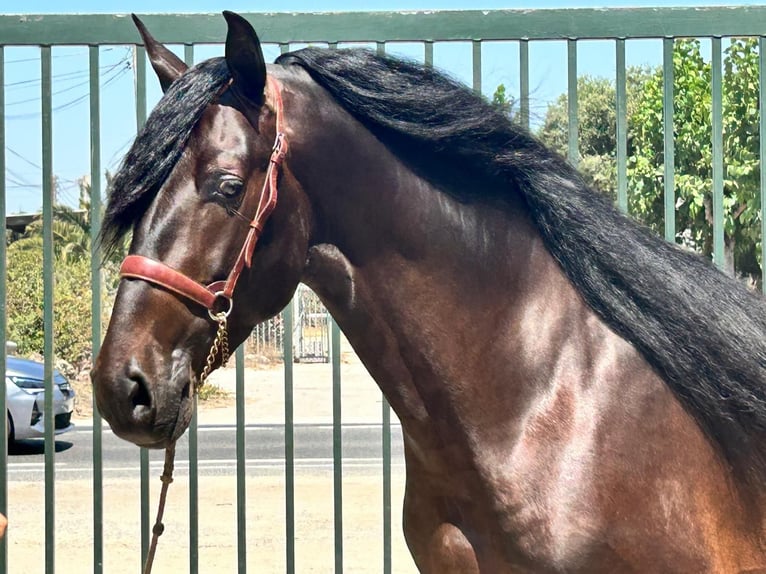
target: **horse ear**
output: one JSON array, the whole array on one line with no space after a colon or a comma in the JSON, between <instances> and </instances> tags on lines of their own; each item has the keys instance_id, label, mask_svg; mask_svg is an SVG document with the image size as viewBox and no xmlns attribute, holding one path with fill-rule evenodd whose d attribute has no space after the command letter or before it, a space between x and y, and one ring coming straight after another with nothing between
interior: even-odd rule
<instances>
[{"instance_id":1,"label":"horse ear","mask_svg":"<svg viewBox=\"0 0 766 574\"><path fill-rule=\"evenodd\" d=\"M257 103L262 103L266 80L266 67L259 39L250 23L240 15L229 11L222 12L228 24L228 29L225 47L225 58L234 79L234 84L251 100Z\"/></svg>"},{"instance_id":2,"label":"horse ear","mask_svg":"<svg viewBox=\"0 0 766 574\"><path fill-rule=\"evenodd\" d=\"M132 18L141 36L152 66L158 76L161 86L163 92L167 91L172 82L183 74L189 67L176 55L152 37L140 19L133 13Z\"/></svg>"}]
</instances>

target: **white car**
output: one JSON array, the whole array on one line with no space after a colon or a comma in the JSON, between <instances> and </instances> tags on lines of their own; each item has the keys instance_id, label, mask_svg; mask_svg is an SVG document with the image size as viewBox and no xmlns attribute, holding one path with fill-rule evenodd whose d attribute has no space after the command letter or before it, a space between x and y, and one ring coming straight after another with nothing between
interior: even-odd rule
<instances>
[{"instance_id":1,"label":"white car","mask_svg":"<svg viewBox=\"0 0 766 574\"><path fill-rule=\"evenodd\" d=\"M43 437L44 433L43 413L44 409L44 365L35 361L8 356L6 360L6 376L8 419L8 433L9 441ZM55 435L70 431L74 426L70 421L74 406L75 392L65 377L54 369L53 411L55 420Z\"/></svg>"}]
</instances>

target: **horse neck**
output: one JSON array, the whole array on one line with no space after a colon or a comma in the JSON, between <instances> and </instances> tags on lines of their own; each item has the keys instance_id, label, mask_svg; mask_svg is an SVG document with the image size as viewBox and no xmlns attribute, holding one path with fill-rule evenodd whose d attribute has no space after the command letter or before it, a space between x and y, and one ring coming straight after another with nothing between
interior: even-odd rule
<instances>
[{"instance_id":1,"label":"horse neck","mask_svg":"<svg viewBox=\"0 0 766 574\"><path fill-rule=\"evenodd\" d=\"M352 122L343 124L347 131L334 142L325 142L311 149L343 150L342 154L332 151L298 177L314 206L316 231L303 281L318 293L401 418L424 419L434 403L459 404L468 371L504 381L503 393L513 393L518 399L537 390L517 387L506 377L509 361L521 365L515 356L536 340L538 326L529 320L530 310L542 321L547 313L577 315L583 304L545 248L521 201L511 199L502 205L462 203L417 176L368 133ZM519 386L535 378L518 377ZM512 413L501 414L506 421Z\"/></svg>"}]
</instances>

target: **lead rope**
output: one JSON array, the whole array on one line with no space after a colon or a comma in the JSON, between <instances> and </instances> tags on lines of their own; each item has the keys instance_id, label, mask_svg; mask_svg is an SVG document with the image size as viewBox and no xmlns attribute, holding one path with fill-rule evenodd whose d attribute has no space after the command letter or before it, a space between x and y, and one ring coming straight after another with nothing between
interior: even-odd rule
<instances>
[{"instance_id":1,"label":"lead rope","mask_svg":"<svg viewBox=\"0 0 766 574\"><path fill-rule=\"evenodd\" d=\"M152 538L144 567L143 574L151 574L154 558L159 537L164 533L164 526L162 522L169 486L173 481L173 474L176 443L174 440L166 449L164 467L161 477L162 485L157 515L152 531ZM217 332L198 383L193 387L193 393L199 390L212 371L214 362L220 351L221 357L221 366L225 366L230 356L228 344L227 321L228 311L210 315L218 324Z\"/></svg>"},{"instance_id":2,"label":"lead rope","mask_svg":"<svg viewBox=\"0 0 766 574\"><path fill-rule=\"evenodd\" d=\"M157 516L153 530L153 534L149 550L144 568L144 574L151 574L156 549L159 536L163 533L164 527L162 520L169 486L173 481L172 475L173 473L176 441L166 448L164 468L161 476L162 486Z\"/></svg>"}]
</instances>

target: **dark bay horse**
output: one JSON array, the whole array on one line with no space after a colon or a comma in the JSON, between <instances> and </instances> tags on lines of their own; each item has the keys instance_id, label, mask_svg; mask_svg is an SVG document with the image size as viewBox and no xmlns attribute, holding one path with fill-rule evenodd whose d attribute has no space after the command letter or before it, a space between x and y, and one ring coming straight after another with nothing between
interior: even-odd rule
<instances>
[{"instance_id":1,"label":"dark bay horse","mask_svg":"<svg viewBox=\"0 0 766 574\"><path fill-rule=\"evenodd\" d=\"M419 570L431 573L580 572L739 572L766 569L766 303L700 258L652 236L586 187L573 168L469 89L427 67L363 51L307 49L284 55L267 67L254 29L239 16L227 12L226 58L211 59L190 69L139 26L152 64L166 92L128 153L111 189L103 231L107 249L132 228L132 244L108 330L92 375L99 409L117 434L139 445L162 448L182 434L190 420L194 390L209 357L214 367L221 355L210 351L225 314L231 346L241 343L255 324L280 312L302 280L319 294L401 419L406 457L405 537Z\"/></svg>"}]
</instances>

